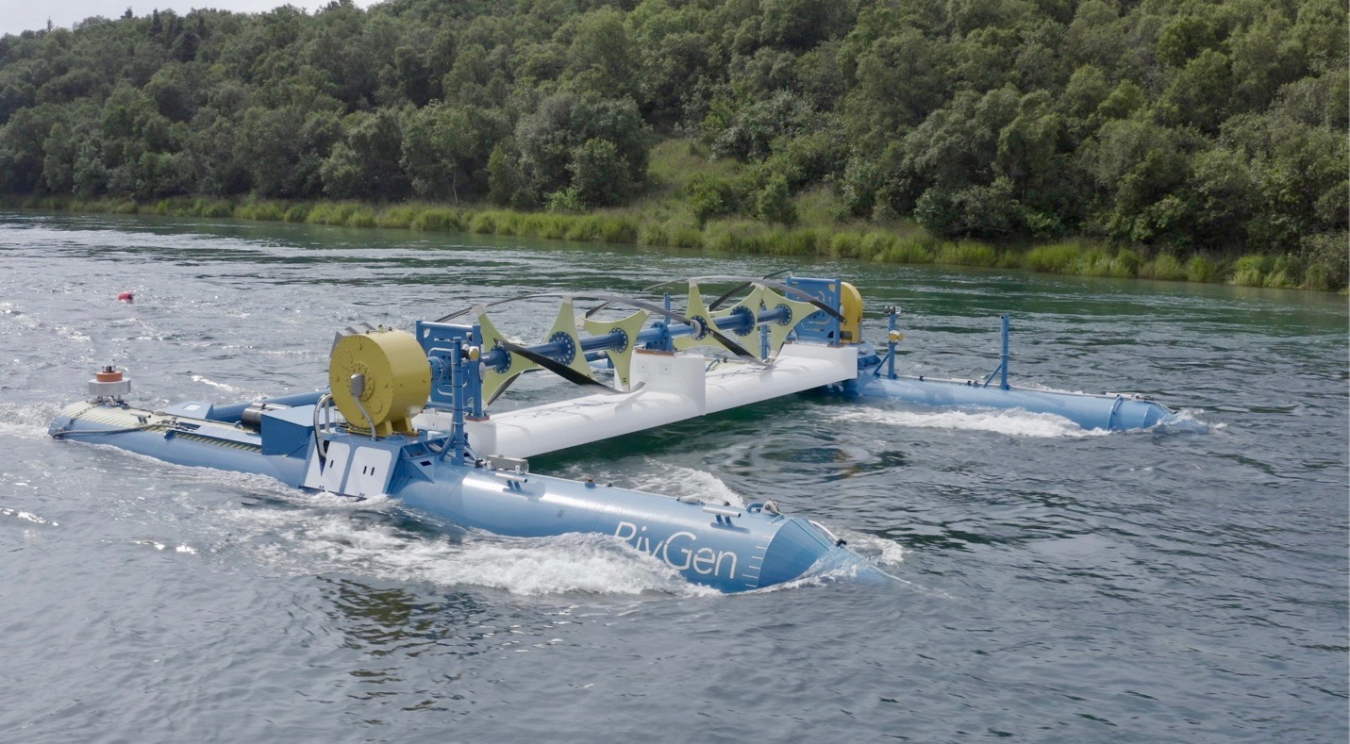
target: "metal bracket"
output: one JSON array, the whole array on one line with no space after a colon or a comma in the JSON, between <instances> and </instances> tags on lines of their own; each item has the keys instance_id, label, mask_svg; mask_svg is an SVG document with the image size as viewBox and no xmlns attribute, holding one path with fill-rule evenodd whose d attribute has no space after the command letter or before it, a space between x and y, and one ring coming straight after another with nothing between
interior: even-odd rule
<instances>
[{"instance_id":1,"label":"metal bracket","mask_svg":"<svg viewBox=\"0 0 1350 744\"><path fill-rule=\"evenodd\" d=\"M736 509L727 507L710 505L703 505L703 511L714 515L716 523L730 525L732 518L740 517L742 512Z\"/></svg>"}]
</instances>

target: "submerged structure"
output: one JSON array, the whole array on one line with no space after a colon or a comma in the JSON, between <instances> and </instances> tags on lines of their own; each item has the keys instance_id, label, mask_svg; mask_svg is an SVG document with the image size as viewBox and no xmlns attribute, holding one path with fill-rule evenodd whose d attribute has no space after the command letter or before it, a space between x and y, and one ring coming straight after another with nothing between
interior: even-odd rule
<instances>
[{"instance_id":1,"label":"submerged structure","mask_svg":"<svg viewBox=\"0 0 1350 744\"><path fill-rule=\"evenodd\" d=\"M730 592L766 587L832 568L866 565L821 523L783 514L771 499L740 506L694 498L678 498L530 473L528 458L783 396L808 392L845 396L860 404L881 398L939 407L980 406L1059 414L1087 428L1122 430L1163 424L1175 415L1169 408L1139 396L1101 396L1022 389L1007 385L1007 324L1002 365L982 383L897 376L898 311L887 307L891 325L884 353L861 338L863 303L857 288L838 279L790 277L781 282L743 277L689 278L687 300L677 313L669 293L656 302L602 294L564 294L554 323L541 344L523 345L499 332L482 304L405 330L368 326L346 328L333 341L327 390L229 405L194 400L153 411L129 405L130 379L108 366L89 381L90 400L66 407L48 430L54 438L110 445L169 462L268 475L296 488L360 497L397 497L405 508L453 528L484 530L505 536L538 537L573 532L605 533L667 564L689 580ZM522 373L548 371L585 390L580 396L502 412L492 406ZM736 288L707 303L699 283L732 282ZM578 300L593 306L578 314Z\"/></svg>"}]
</instances>

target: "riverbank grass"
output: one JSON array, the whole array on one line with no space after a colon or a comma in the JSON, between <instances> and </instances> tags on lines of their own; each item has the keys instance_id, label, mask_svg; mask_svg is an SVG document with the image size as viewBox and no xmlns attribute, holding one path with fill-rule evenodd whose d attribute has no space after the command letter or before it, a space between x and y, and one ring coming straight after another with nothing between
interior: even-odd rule
<instances>
[{"instance_id":1,"label":"riverbank grass","mask_svg":"<svg viewBox=\"0 0 1350 744\"><path fill-rule=\"evenodd\" d=\"M146 204L114 199L81 200L55 197L29 198L8 206L46 211L226 218L363 228L405 229L428 232L470 232L478 234L783 256L847 259L890 264L934 264L971 267L1024 269L1052 274L1232 284L1236 286L1344 291L1346 280L1334 244L1313 247L1329 259L1305 261L1292 254L1277 256L1250 254L1233 258L1197 253L1185 257L1085 240L1071 240L1032 246L996 246L976 241L939 239L908 220L882 224L838 221L839 205L825 188L798 195L798 224L778 225L738 216L699 221L679 193L695 177L729 171L725 163L708 163L687 147L656 147L652 170L657 186L633 206L584 214L516 211L475 205L458 206L424 203L378 205L356 202L292 202L249 198L236 202L220 199L177 197Z\"/></svg>"}]
</instances>

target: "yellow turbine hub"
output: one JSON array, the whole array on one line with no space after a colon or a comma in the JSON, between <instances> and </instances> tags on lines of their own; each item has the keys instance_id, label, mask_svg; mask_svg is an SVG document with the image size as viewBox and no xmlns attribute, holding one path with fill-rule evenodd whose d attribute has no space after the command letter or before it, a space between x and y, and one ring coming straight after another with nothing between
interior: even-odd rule
<instances>
[{"instance_id":1,"label":"yellow turbine hub","mask_svg":"<svg viewBox=\"0 0 1350 744\"><path fill-rule=\"evenodd\" d=\"M389 436L394 433L415 434L411 419L425 407L431 387L431 367L421 346L412 334L399 330L383 329L366 333L344 336L334 345L330 365L330 384L333 400L351 428L367 431L373 426L376 436Z\"/></svg>"}]
</instances>

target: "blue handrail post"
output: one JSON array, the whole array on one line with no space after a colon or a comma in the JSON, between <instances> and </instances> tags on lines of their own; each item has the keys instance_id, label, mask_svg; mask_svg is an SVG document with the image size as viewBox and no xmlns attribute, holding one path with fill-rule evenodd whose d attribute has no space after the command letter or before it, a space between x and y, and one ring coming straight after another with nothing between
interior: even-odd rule
<instances>
[{"instance_id":1,"label":"blue handrail post","mask_svg":"<svg viewBox=\"0 0 1350 744\"><path fill-rule=\"evenodd\" d=\"M467 448L467 436L465 428L466 387L465 352L463 338L456 337L453 342L453 351L451 356L452 420L452 433L451 442L456 464L463 461Z\"/></svg>"},{"instance_id":2,"label":"blue handrail post","mask_svg":"<svg viewBox=\"0 0 1350 744\"><path fill-rule=\"evenodd\" d=\"M898 321L899 309L895 306L889 306L884 309L888 317L888 343L887 366L887 375L889 379L897 379L897 375L895 369L895 360L898 338L899 338L898 325Z\"/></svg>"},{"instance_id":3,"label":"blue handrail post","mask_svg":"<svg viewBox=\"0 0 1350 744\"><path fill-rule=\"evenodd\" d=\"M1008 373L1009 349L1009 315L1001 315L1001 345L1000 364L986 378L981 386L987 388L996 375L1000 375L1000 389L1008 390L1009 386L1007 381Z\"/></svg>"},{"instance_id":4,"label":"blue handrail post","mask_svg":"<svg viewBox=\"0 0 1350 744\"><path fill-rule=\"evenodd\" d=\"M1001 316L1001 375L1000 388L1004 390L1009 390L1008 379L1009 345L1009 316L1005 314Z\"/></svg>"}]
</instances>

